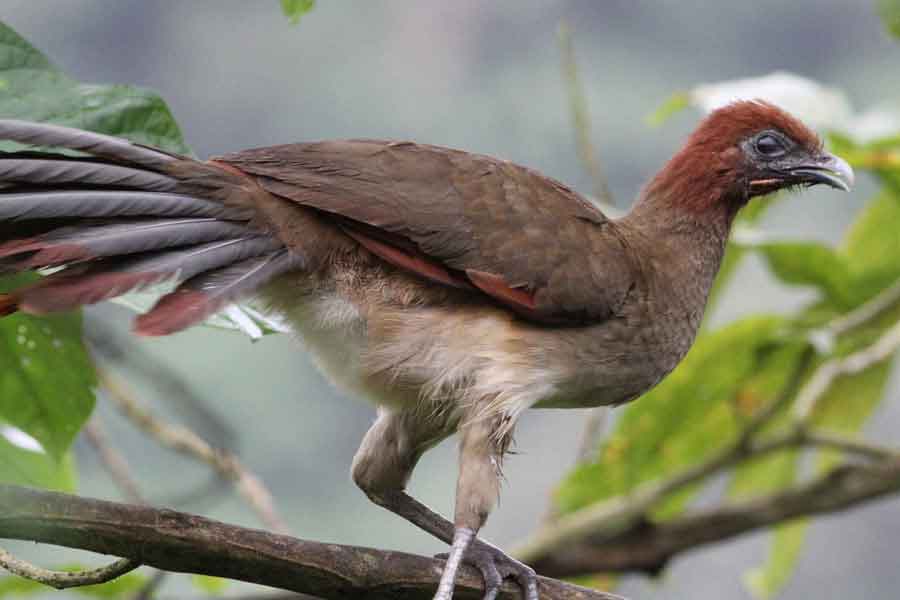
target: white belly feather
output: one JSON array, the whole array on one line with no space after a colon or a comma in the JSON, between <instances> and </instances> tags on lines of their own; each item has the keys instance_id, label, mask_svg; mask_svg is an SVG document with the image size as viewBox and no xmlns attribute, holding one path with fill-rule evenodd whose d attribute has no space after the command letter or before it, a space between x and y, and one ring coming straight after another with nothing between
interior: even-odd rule
<instances>
[{"instance_id":1,"label":"white belly feather","mask_svg":"<svg viewBox=\"0 0 900 600\"><path fill-rule=\"evenodd\" d=\"M508 316L499 311L487 311L475 317L464 314L444 314L437 318L432 309L406 309L391 338L374 343L368 337L366 322L354 304L336 293L307 296L299 302L295 301L285 315L314 358L316 365L341 389L364 398L377 405L431 410L462 409L471 404L488 402L495 411L514 417L543 398L553 396L557 391L554 374L541 366L540 355L522 356L520 342ZM388 375L373 378L373 371Z\"/></svg>"}]
</instances>

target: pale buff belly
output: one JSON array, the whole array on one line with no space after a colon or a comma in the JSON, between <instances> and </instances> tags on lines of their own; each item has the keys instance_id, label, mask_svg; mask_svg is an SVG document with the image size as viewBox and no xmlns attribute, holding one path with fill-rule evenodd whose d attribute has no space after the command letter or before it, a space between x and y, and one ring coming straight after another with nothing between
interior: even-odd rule
<instances>
[{"instance_id":1,"label":"pale buff belly","mask_svg":"<svg viewBox=\"0 0 900 600\"><path fill-rule=\"evenodd\" d=\"M491 410L515 415L544 398L556 395L558 374L542 364L543 350L538 346L525 345L513 319L503 311L493 309L468 313L437 314L435 308L405 308L386 334L380 329L373 333L356 305L334 292L293 297L288 307L280 310L310 353L317 367L341 390L379 405L405 410L418 409L432 411L457 410L476 403L491 405ZM274 306L285 306L276 295L268 294Z\"/></svg>"}]
</instances>

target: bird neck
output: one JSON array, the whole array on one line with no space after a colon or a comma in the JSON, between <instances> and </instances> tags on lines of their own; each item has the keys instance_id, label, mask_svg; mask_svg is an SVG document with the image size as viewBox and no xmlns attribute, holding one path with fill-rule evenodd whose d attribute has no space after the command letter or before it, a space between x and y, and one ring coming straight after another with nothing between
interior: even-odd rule
<instances>
[{"instance_id":1,"label":"bird neck","mask_svg":"<svg viewBox=\"0 0 900 600\"><path fill-rule=\"evenodd\" d=\"M693 198L685 201L672 195L649 186L631 209L620 221L628 228L638 230L649 245L648 251L656 257L660 264L668 265L688 277L707 292L720 267L732 223L739 208L743 203L743 198L706 196L700 200Z\"/></svg>"},{"instance_id":2,"label":"bird neck","mask_svg":"<svg viewBox=\"0 0 900 600\"><path fill-rule=\"evenodd\" d=\"M693 236L698 234L724 243L728 236L734 219L739 209L744 204L743 200L730 198L724 193L712 197L705 195L700 198L693 196L686 200L671 193L653 193L652 187L640 196L624 219L658 235L682 235Z\"/></svg>"}]
</instances>

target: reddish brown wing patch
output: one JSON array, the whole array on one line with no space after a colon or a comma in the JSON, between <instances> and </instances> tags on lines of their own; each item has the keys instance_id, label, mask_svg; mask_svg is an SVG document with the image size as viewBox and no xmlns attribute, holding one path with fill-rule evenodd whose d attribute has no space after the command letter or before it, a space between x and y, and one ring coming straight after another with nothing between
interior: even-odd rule
<instances>
[{"instance_id":1,"label":"reddish brown wing patch","mask_svg":"<svg viewBox=\"0 0 900 600\"><path fill-rule=\"evenodd\" d=\"M342 230L366 249L391 264L419 275L433 281L454 287L467 288L471 287L462 277L453 273L436 261L412 249L402 249L396 246L374 238L351 226L341 225Z\"/></svg>"},{"instance_id":2,"label":"reddish brown wing patch","mask_svg":"<svg viewBox=\"0 0 900 600\"><path fill-rule=\"evenodd\" d=\"M19 300L17 296L13 294L0 294L0 317L11 315L18 311L18 306Z\"/></svg>"},{"instance_id":3,"label":"reddish brown wing patch","mask_svg":"<svg viewBox=\"0 0 900 600\"><path fill-rule=\"evenodd\" d=\"M477 288L492 297L515 309L529 314L534 312L536 308L536 303L534 295L525 290L511 287L500 275L470 269L465 272L468 277Z\"/></svg>"},{"instance_id":4,"label":"reddish brown wing patch","mask_svg":"<svg viewBox=\"0 0 900 600\"><path fill-rule=\"evenodd\" d=\"M223 304L210 302L208 296L199 290L181 290L169 294L160 299L150 312L139 316L135 321L133 331L139 335L152 336L162 336L180 331L203 320L217 311Z\"/></svg>"},{"instance_id":5,"label":"reddish brown wing patch","mask_svg":"<svg viewBox=\"0 0 900 600\"><path fill-rule=\"evenodd\" d=\"M535 317L536 303L534 296L526 290L512 287L500 275L471 269L465 271L465 280L460 273L448 269L440 263L409 247L409 243L394 244L371 237L353 226L341 225L344 231L366 249L391 264L419 275L433 281L454 287L469 288L474 287L522 315ZM380 237L384 237L384 232L380 232Z\"/></svg>"}]
</instances>

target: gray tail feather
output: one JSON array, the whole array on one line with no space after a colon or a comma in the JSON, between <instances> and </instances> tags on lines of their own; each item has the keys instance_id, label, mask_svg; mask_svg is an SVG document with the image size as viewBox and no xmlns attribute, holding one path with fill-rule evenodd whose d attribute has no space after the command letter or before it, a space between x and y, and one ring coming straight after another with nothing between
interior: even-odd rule
<instances>
[{"instance_id":1,"label":"gray tail feather","mask_svg":"<svg viewBox=\"0 0 900 600\"><path fill-rule=\"evenodd\" d=\"M31 270L58 265L64 269L3 297L4 314L16 309L38 314L65 310L111 298L167 279L185 282L171 296L181 300L164 299L137 330L152 336L177 331L195 323L288 270L302 267L302 261L271 235L252 226L248 209L219 202L214 189L219 178L215 167L110 136L53 125L0 119L0 140L78 151L89 156L72 156L49 152L0 153L0 272ZM202 182L183 182L178 165L188 165ZM220 181L233 184L236 175L222 171ZM188 292L198 292L190 303L184 300Z\"/></svg>"}]
</instances>

